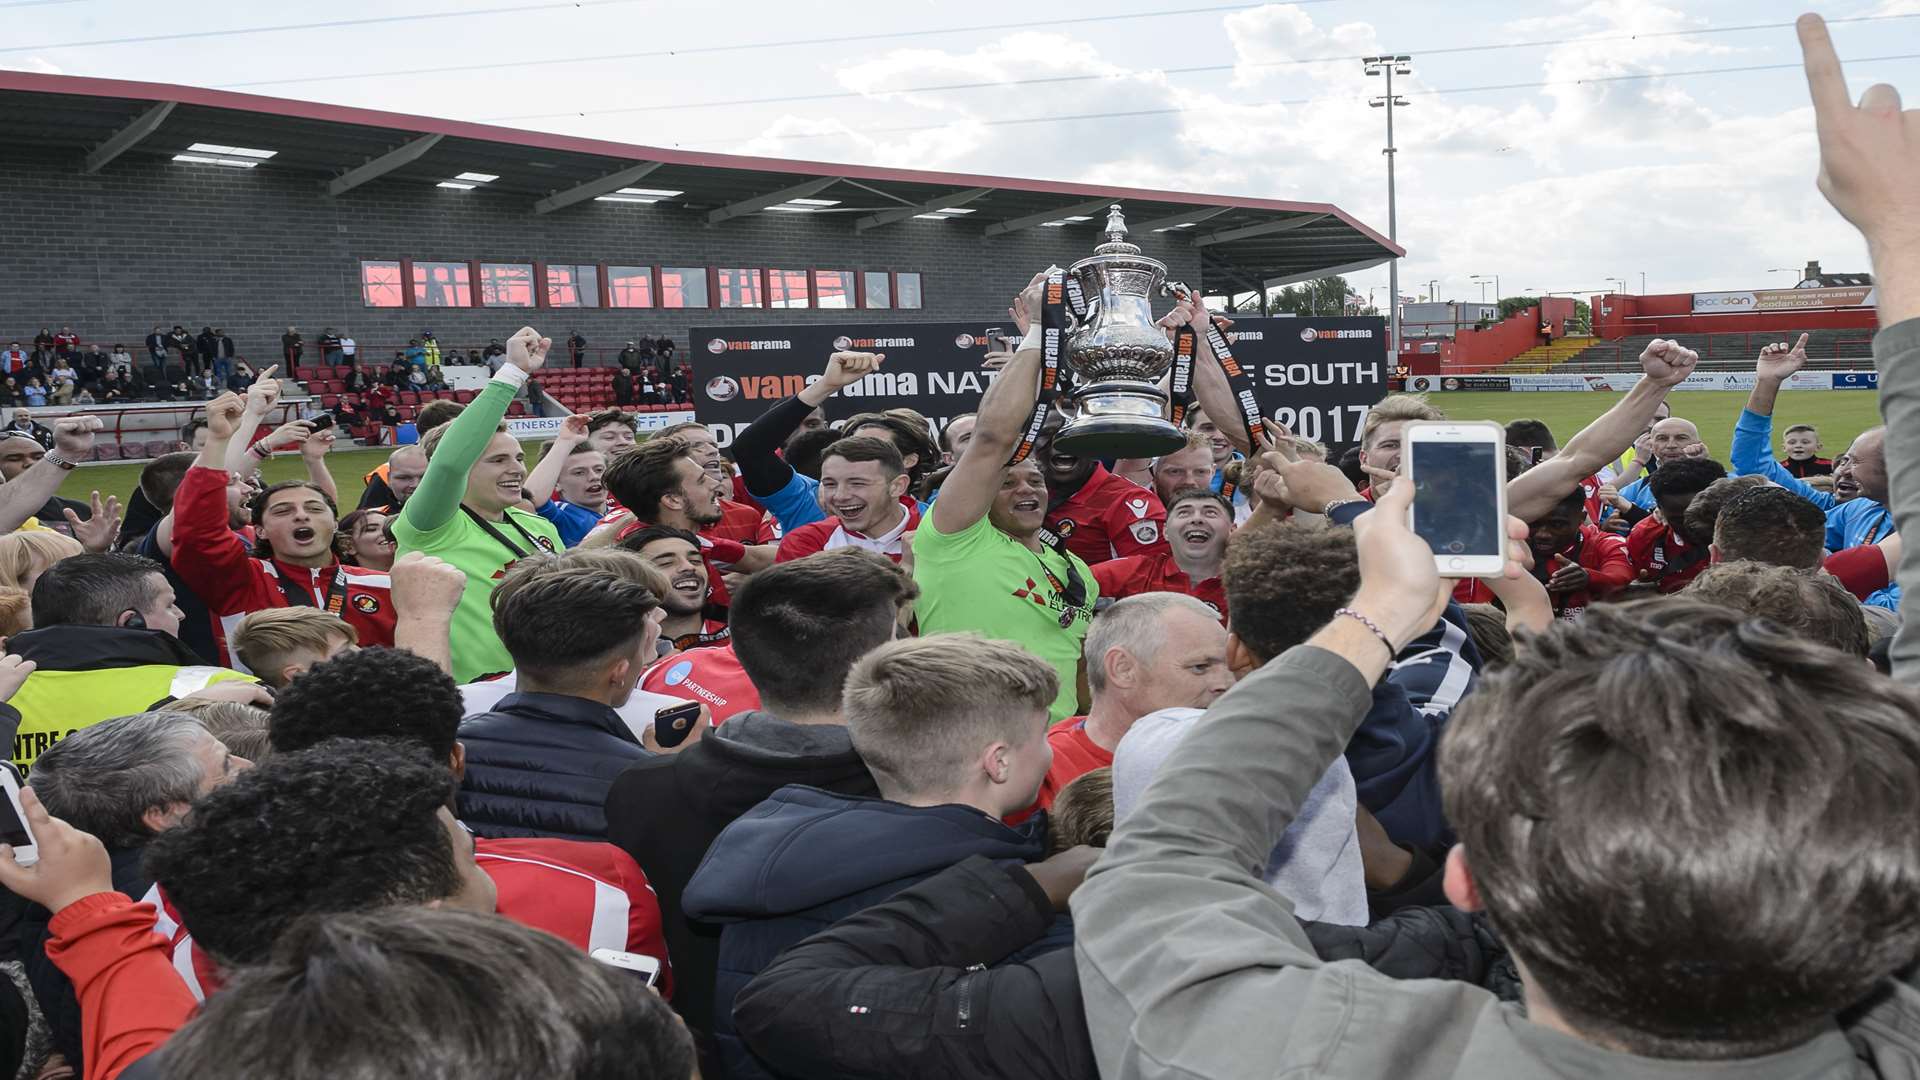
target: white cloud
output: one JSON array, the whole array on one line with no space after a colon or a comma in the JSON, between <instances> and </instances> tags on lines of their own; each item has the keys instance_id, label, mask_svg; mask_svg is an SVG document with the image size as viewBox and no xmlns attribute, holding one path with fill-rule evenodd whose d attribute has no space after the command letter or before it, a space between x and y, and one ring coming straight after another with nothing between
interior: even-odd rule
<instances>
[{"instance_id":1,"label":"white cloud","mask_svg":"<svg viewBox=\"0 0 1920 1080\"><path fill-rule=\"evenodd\" d=\"M30 56L22 58L14 58L0 57L0 69L42 74L66 74L64 69L37 56Z\"/></svg>"}]
</instances>

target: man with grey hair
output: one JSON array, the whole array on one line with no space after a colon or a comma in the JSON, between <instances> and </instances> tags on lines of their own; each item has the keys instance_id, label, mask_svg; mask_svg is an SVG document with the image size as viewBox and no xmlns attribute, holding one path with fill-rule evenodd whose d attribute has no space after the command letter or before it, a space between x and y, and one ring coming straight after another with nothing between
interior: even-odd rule
<instances>
[{"instance_id":1,"label":"man with grey hair","mask_svg":"<svg viewBox=\"0 0 1920 1080\"><path fill-rule=\"evenodd\" d=\"M749 980L785 949L941 870L976 855L996 861L1038 862L1046 856L1044 817L1011 828L1000 819L1030 805L1051 760L1045 729L1058 686L1054 667L1015 643L965 634L945 634L883 643L856 663L846 679L842 710L853 744L873 774L882 798L846 796L796 785L784 788L720 833L681 898L689 917L723 924L716 987L715 1031L726 1076L739 1080L770 1075L739 1038L733 1020L733 1001ZM1066 946L1071 930L1064 925L1044 945Z\"/></svg>"},{"instance_id":2,"label":"man with grey hair","mask_svg":"<svg viewBox=\"0 0 1920 1080\"><path fill-rule=\"evenodd\" d=\"M31 785L49 814L101 839L111 860L114 889L133 899L148 899L154 883L141 866L146 846L156 835L178 825L194 802L251 764L229 752L194 715L162 710L123 716L81 729L45 750L35 762ZM81 1011L69 980L45 955L50 912L34 905L26 909L15 926L15 943L35 994L47 1018L55 1051L78 1073L83 1072Z\"/></svg>"}]
</instances>

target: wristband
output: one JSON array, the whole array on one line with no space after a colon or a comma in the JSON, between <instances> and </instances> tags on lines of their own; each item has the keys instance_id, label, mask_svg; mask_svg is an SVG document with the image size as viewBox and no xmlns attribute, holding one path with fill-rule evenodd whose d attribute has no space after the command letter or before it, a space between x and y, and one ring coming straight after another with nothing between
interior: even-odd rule
<instances>
[{"instance_id":1,"label":"wristband","mask_svg":"<svg viewBox=\"0 0 1920 1080\"><path fill-rule=\"evenodd\" d=\"M1336 610L1335 616L1351 618L1359 622L1371 632L1387 650L1389 664L1397 657L1398 651L1391 641L1375 622L1365 615L1353 609L1343 607Z\"/></svg>"},{"instance_id":2,"label":"wristband","mask_svg":"<svg viewBox=\"0 0 1920 1080\"><path fill-rule=\"evenodd\" d=\"M1037 350L1043 348L1044 332L1039 322L1037 321L1031 324L1016 351Z\"/></svg>"},{"instance_id":3,"label":"wristband","mask_svg":"<svg viewBox=\"0 0 1920 1080\"><path fill-rule=\"evenodd\" d=\"M273 455L274 451L266 445L265 440L259 440L248 446L247 452L262 461L270 460Z\"/></svg>"},{"instance_id":4,"label":"wristband","mask_svg":"<svg viewBox=\"0 0 1920 1080\"><path fill-rule=\"evenodd\" d=\"M74 471L77 467L77 463L70 460L61 455L58 450L47 450L43 456L43 460L53 464L64 471Z\"/></svg>"},{"instance_id":5,"label":"wristband","mask_svg":"<svg viewBox=\"0 0 1920 1080\"><path fill-rule=\"evenodd\" d=\"M505 382L517 391L527 382L530 376L528 372L513 364L505 363L491 378L491 382Z\"/></svg>"}]
</instances>

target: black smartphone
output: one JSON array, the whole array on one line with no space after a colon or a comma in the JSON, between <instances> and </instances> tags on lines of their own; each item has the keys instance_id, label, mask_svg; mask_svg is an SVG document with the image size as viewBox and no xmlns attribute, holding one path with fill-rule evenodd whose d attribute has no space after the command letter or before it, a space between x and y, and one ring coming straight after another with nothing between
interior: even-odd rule
<instances>
[{"instance_id":1,"label":"black smartphone","mask_svg":"<svg viewBox=\"0 0 1920 1080\"><path fill-rule=\"evenodd\" d=\"M657 711L654 720L654 732L656 744L663 748L677 747L690 735L703 707L700 702L691 701L677 705L664 707Z\"/></svg>"},{"instance_id":2,"label":"black smartphone","mask_svg":"<svg viewBox=\"0 0 1920 1080\"><path fill-rule=\"evenodd\" d=\"M322 412L309 419L309 423L313 431L318 432L332 427L336 421L330 412Z\"/></svg>"}]
</instances>

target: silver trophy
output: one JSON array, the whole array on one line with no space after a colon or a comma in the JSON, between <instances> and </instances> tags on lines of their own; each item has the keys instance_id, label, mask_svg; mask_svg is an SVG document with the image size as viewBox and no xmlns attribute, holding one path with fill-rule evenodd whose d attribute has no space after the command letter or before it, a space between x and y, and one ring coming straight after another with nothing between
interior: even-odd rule
<instances>
[{"instance_id":1,"label":"silver trophy","mask_svg":"<svg viewBox=\"0 0 1920 1080\"><path fill-rule=\"evenodd\" d=\"M1156 324L1151 298L1166 291L1167 265L1140 253L1140 247L1127 241L1128 231L1120 204L1112 205L1105 230L1106 242L1096 247L1094 255L1073 264L1067 272L1085 298L1084 313L1070 313L1063 354L1075 378L1075 415L1051 441L1061 452L1086 458L1155 457L1184 447L1186 436L1166 418L1167 397L1158 384L1171 366L1175 350L1165 331Z\"/></svg>"}]
</instances>

